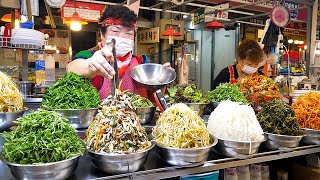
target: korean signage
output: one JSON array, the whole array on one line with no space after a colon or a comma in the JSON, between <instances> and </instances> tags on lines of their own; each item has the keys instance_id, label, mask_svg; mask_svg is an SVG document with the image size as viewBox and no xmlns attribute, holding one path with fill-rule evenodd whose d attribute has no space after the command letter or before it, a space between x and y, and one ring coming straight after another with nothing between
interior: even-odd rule
<instances>
[{"instance_id":1,"label":"korean signage","mask_svg":"<svg viewBox=\"0 0 320 180\"><path fill-rule=\"evenodd\" d=\"M205 22L205 16L204 12L205 14L205 9L201 8L201 9L195 12L192 17L193 17L192 19L193 25L195 25L199 24L203 22Z\"/></svg>"},{"instance_id":2,"label":"korean signage","mask_svg":"<svg viewBox=\"0 0 320 180\"><path fill-rule=\"evenodd\" d=\"M306 23L298 22L293 22L289 23L286 27L286 28L299 29L306 29L307 26Z\"/></svg>"},{"instance_id":3,"label":"korean signage","mask_svg":"<svg viewBox=\"0 0 320 180\"><path fill-rule=\"evenodd\" d=\"M76 7L76 11L79 15L79 16L87 21L92 22L98 22L99 19L105 7L105 5L91 3L77 2L76 3L73 1L66 1L66 2L62 8L61 14L62 18L71 18L74 12Z\"/></svg>"},{"instance_id":4,"label":"korean signage","mask_svg":"<svg viewBox=\"0 0 320 180\"><path fill-rule=\"evenodd\" d=\"M138 30L137 35L137 40L139 44L154 43L160 42L159 41L159 27L155 27L155 28L146 29L140 30Z\"/></svg>"},{"instance_id":5,"label":"korean signage","mask_svg":"<svg viewBox=\"0 0 320 180\"><path fill-rule=\"evenodd\" d=\"M284 5L289 9L295 9L299 7L299 4L286 1ZM291 18L292 19L297 19L298 17L298 10L294 10L290 12Z\"/></svg>"},{"instance_id":6,"label":"korean signage","mask_svg":"<svg viewBox=\"0 0 320 180\"><path fill-rule=\"evenodd\" d=\"M249 22L252 23L264 25L264 20L262 19L251 18L250 20L249 18Z\"/></svg>"},{"instance_id":7,"label":"korean signage","mask_svg":"<svg viewBox=\"0 0 320 180\"><path fill-rule=\"evenodd\" d=\"M294 29L284 29L283 33L284 32L286 34L288 34L301 35L305 36L306 34L306 32L305 31L301 31Z\"/></svg>"},{"instance_id":8,"label":"korean signage","mask_svg":"<svg viewBox=\"0 0 320 180\"><path fill-rule=\"evenodd\" d=\"M205 12L212 12L216 11L216 13L213 13L208 16L210 17L208 20L206 17L206 22L209 21L213 20L211 19L210 18L223 18L227 19L228 17L228 11L219 11L217 10L221 10L229 8L229 3L223 3L225 4L221 4L217 6L215 6L208 8L205 9Z\"/></svg>"}]
</instances>

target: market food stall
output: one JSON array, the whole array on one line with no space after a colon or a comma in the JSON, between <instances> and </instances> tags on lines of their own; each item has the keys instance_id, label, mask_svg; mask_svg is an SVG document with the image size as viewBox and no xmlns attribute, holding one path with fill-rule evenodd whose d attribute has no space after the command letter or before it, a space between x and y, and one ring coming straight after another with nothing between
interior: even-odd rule
<instances>
[{"instance_id":1,"label":"market food stall","mask_svg":"<svg viewBox=\"0 0 320 180\"><path fill-rule=\"evenodd\" d=\"M15 29L1 38L1 48L17 51L15 56L19 58L21 69L20 83L14 81L10 73L0 72L0 132L0 177L4 179L159 179L196 177L202 178L222 170L226 180L232 174L236 174L237 168L247 168L245 177L252 176L251 171L258 166L259 172L258 178L272 179L281 176L280 169L274 168L272 162L303 158L308 155L310 161L319 161L320 143L320 92L307 89L291 91L292 79L291 54L284 48L287 56L282 54L282 62L278 59L285 44L280 30L276 48L263 63L270 62L265 75L253 73L237 79L230 77L233 81L222 83L214 89L208 89L216 72L208 71L216 69L214 62L210 60L210 67L203 61L198 60L197 46L204 42L201 36L201 43L192 47L184 43L198 44L191 36L184 32L184 17L178 17L179 21L167 20L159 20L160 27L144 29L138 33L142 47L149 49L158 49L160 53L168 45L171 52L173 67L178 66L177 70L161 64L163 59L160 54L158 63L153 59L147 64L143 61L131 69L123 69L130 81L138 84L139 90L122 89L124 81L119 81L120 70L115 72L110 81L102 76L102 83L99 89L93 81L95 76L88 78L66 68L56 79L55 59L61 61L71 57L71 31L46 28L35 28L30 9L30 0L25 5L29 14L28 21L17 23ZM92 4L84 1L79 5L76 1L67 1L56 4L50 0L46 0L45 5L50 19L54 21L51 10L63 8L62 17L73 30L78 30L89 22L87 18L99 18L102 4L113 6L113 3L98 1ZM230 23L224 22L228 12L235 13L245 5L221 4L220 11L198 11L192 15L198 18L192 21L200 24L210 21L206 27L211 30L205 35L217 36L219 29L229 31L238 29L237 22L244 21L243 17L237 17ZM115 35L107 46L114 59L111 65L114 69L118 69L117 41ZM180 2L172 1L172 6L163 7L162 11L171 11L169 20L176 11L169 10L183 6L203 7L201 3ZM274 78L274 74L281 75L281 81L287 82L285 92ZM29 75L30 59L36 60L34 76ZM287 75L275 70L280 65L288 67ZM168 2L162 1L158 4L148 5L150 11ZM281 26L285 27L288 23L272 22L268 23L275 23L270 27ZM272 4L279 9L290 12L284 5ZM272 43L261 40L266 47L275 42L273 38ZM100 88L108 86L110 93L106 93ZM98 42L98 52L102 52L103 48ZM102 23L118 23L108 19ZM86 5L88 11L79 10ZM215 48L212 41L210 52ZM125 38L117 40L125 43ZM158 29L163 29L165 33L161 33ZM192 77L187 73L192 70ZM139 94L144 89L147 93ZM294 176L288 171L289 177ZM252 6L256 3L246 3ZM12 16L18 11L12 11ZM245 12L249 17L251 12ZM207 48L203 46L201 52ZM56 23L51 23L52 28ZM187 64L193 64L192 68ZM198 80L194 76L202 78Z\"/></svg>"}]
</instances>

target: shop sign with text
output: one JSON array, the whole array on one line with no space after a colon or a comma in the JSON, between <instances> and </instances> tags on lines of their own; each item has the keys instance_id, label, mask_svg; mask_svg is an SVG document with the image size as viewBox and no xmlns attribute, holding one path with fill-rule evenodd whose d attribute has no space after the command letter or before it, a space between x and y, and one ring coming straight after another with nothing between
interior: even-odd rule
<instances>
[{"instance_id":1,"label":"shop sign with text","mask_svg":"<svg viewBox=\"0 0 320 180\"><path fill-rule=\"evenodd\" d=\"M146 29L140 30L138 30L137 35L137 40L139 44L154 43L160 42L159 41L159 27L155 27L155 28Z\"/></svg>"},{"instance_id":2,"label":"shop sign with text","mask_svg":"<svg viewBox=\"0 0 320 180\"><path fill-rule=\"evenodd\" d=\"M66 2L62 8L61 15L63 19L72 17L73 13L75 12L75 8L76 8L76 12L80 15L79 16L87 21L92 22L98 22L99 18L100 18L103 11L105 7L105 5L91 3L79 2L70 1L66 1Z\"/></svg>"}]
</instances>

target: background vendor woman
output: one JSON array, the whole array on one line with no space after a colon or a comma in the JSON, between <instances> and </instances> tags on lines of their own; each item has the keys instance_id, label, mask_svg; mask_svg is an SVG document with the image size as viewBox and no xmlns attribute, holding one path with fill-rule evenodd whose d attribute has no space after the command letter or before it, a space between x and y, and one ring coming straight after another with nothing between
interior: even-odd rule
<instances>
[{"instance_id":1,"label":"background vendor woman","mask_svg":"<svg viewBox=\"0 0 320 180\"><path fill-rule=\"evenodd\" d=\"M98 89L101 99L105 99L108 95L111 89L111 81L110 81L115 73L114 68L108 63L113 60L113 57L109 45L113 37L116 41L116 46L117 61L119 77L119 81L122 81L121 90L129 90L130 92L138 94L144 97L148 98L147 89L141 86L132 79L130 75L130 70L134 67L142 63L142 59L132 55L132 50L134 45L135 29L137 18L136 14L125 6L108 6L104 11L99 21L101 24L100 34L101 40L96 47L91 49L82 51L76 54L72 62L68 64L67 69L68 72L73 72L81 76L92 78L92 84ZM168 67L171 64L164 64Z\"/></svg>"},{"instance_id":2,"label":"background vendor woman","mask_svg":"<svg viewBox=\"0 0 320 180\"><path fill-rule=\"evenodd\" d=\"M225 68L220 72L214 81L212 85L212 89L215 89L221 83L225 83L227 82L232 83L236 83L238 78L243 78L249 75L253 75L257 74L257 72L258 68L264 65L263 60L263 51L260 47L260 46L256 41L252 40L245 40L238 46L237 51L237 63L236 65L232 65Z\"/></svg>"}]
</instances>

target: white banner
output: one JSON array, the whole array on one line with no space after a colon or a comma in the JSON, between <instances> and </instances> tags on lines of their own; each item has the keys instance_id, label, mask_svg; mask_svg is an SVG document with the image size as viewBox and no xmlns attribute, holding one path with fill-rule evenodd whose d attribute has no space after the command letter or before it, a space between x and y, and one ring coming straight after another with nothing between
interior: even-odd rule
<instances>
[{"instance_id":1,"label":"white banner","mask_svg":"<svg viewBox=\"0 0 320 180\"><path fill-rule=\"evenodd\" d=\"M219 11L216 14L214 13L207 15L206 14L205 21L206 22L212 21L215 18L221 18L228 19L228 11L219 12ZM214 12L212 11L218 10L229 8L229 3L223 3L225 4L221 4L217 6L209 7L205 8L205 13L210 12Z\"/></svg>"}]
</instances>

